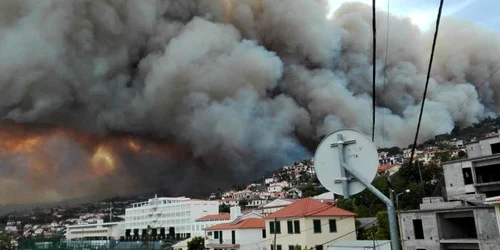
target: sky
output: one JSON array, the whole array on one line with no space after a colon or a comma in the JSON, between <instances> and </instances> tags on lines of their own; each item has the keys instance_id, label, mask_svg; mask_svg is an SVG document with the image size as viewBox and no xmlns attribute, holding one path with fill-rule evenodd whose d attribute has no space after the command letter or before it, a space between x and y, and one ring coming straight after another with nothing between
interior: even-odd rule
<instances>
[{"instance_id":1,"label":"sky","mask_svg":"<svg viewBox=\"0 0 500 250\"><path fill-rule=\"evenodd\" d=\"M449 17L462 20L469 20L486 28L500 33L500 17L497 13L500 8L500 1L488 0L444 0L442 17ZM412 19L413 23L420 27L423 32L431 28L436 18L440 0L419 0L415 1L407 0L376 0L376 5L378 9L387 11L389 2L389 11L393 14L408 17ZM329 0L332 12L344 2L361 2L372 5L372 0Z\"/></svg>"}]
</instances>

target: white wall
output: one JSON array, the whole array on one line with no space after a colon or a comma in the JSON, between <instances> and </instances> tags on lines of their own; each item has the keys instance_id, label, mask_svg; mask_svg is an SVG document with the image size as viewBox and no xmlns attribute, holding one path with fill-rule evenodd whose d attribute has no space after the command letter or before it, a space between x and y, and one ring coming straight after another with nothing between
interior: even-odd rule
<instances>
[{"instance_id":1,"label":"white wall","mask_svg":"<svg viewBox=\"0 0 500 250\"><path fill-rule=\"evenodd\" d=\"M164 227L168 233L168 227L175 227L175 233L191 233L195 220L207 215L218 214L219 212L219 203L216 201L192 200L188 198L159 198L157 199L151 199L147 202L139 203L131 208L127 208L125 212L125 229L132 229L132 235L133 233L133 229L139 229L139 233L149 225L154 228L159 228Z\"/></svg>"},{"instance_id":2,"label":"white wall","mask_svg":"<svg viewBox=\"0 0 500 250\"><path fill-rule=\"evenodd\" d=\"M240 250L255 250L257 245L261 249L269 244L266 238L262 238L262 229L235 229L235 244L240 244ZM222 231L223 237L223 244L232 244L232 230L215 230L218 231ZM206 247L210 247L209 244L219 244L219 239L214 239L214 231L211 231L213 235L207 236L208 240L205 241Z\"/></svg>"}]
</instances>

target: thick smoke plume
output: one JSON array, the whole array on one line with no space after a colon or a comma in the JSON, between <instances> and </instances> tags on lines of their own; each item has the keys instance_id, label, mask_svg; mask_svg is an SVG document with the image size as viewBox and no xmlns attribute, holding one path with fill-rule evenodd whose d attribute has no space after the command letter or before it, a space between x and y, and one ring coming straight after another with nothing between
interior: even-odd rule
<instances>
[{"instance_id":1,"label":"thick smoke plume","mask_svg":"<svg viewBox=\"0 0 500 250\"><path fill-rule=\"evenodd\" d=\"M303 142L313 142L336 129L350 127L371 133L371 58L372 52L371 11L369 6L356 3L342 5L329 21L325 1L294 0L45 0L1 0L0 5L0 116L4 121L0 138L2 147L0 201L22 203L35 199L54 200L106 192L116 193L147 188L168 188L174 192L206 192L225 184L260 176L267 169L311 155ZM497 114L500 102L500 73L480 85L499 66L500 40L498 35L466 22L443 20L420 135L422 140L432 135L450 131L456 124L462 126ZM377 118L375 141L378 146L409 145L414 134L424 86L432 34L423 33L406 18L390 16L390 37L386 41L386 13L378 12L377 85ZM161 150L153 154L128 148L121 150L122 136L109 136L110 133L125 133L139 140L142 135L159 140ZM60 131L76 129L60 134L45 129L34 136L44 140L33 152L23 147L34 138L29 132L38 124L48 124ZM107 146L118 168L106 171L107 159L98 168L92 161L102 145ZM21 151L13 151L12 141L20 139ZM18 124L35 124L27 128Z\"/></svg>"}]
</instances>

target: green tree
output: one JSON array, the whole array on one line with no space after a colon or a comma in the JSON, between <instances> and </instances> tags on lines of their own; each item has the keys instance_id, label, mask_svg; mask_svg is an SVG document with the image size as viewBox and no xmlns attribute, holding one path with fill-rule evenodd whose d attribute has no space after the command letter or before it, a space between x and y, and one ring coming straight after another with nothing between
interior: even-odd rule
<instances>
[{"instance_id":1,"label":"green tree","mask_svg":"<svg viewBox=\"0 0 500 250\"><path fill-rule=\"evenodd\" d=\"M230 207L225 204L221 204L223 205L219 206L219 213L229 213L230 211Z\"/></svg>"},{"instance_id":2,"label":"green tree","mask_svg":"<svg viewBox=\"0 0 500 250\"><path fill-rule=\"evenodd\" d=\"M246 199L241 199L238 204L239 204L239 207L240 205L242 209L246 209L246 207L248 204L248 200Z\"/></svg>"},{"instance_id":3,"label":"green tree","mask_svg":"<svg viewBox=\"0 0 500 250\"><path fill-rule=\"evenodd\" d=\"M188 250L203 250L204 248L204 238L202 237L194 237L192 240L188 241L187 246L188 246Z\"/></svg>"},{"instance_id":4,"label":"green tree","mask_svg":"<svg viewBox=\"0 0 500 250\"><path fill-rule=\"evenodd\" d=\"M389 224L387 211L379 211L377 214L377 221L375 235L375 239L378 240L382 240L389 239L390 237L390 229Z\"/></svg>"},{"instance_id":5,"label":"green tree","mask_svg":"<svg viewBox=\"0 0 500 250\"><path fill-rule=\"evenodd\" d=\"M394 156L402 153L401 149L400 148L395 146L396 147L392 147L388 149L388 155L390 156Z\"/></svg>"},{"instance_id":6,"label":"green tree","mask_svg":"<svg viewBox=\"0 0 500 250\"><path fill-rule=\"evenodd\" d=\"M440 152L436 152L433 157L432 156L431 162L436 163L446 162L451 160L451 155L452 155L451 151L442 151Z\"/></svg>"},{"instance_id":7,"label":"green tree","mask_svg":"<svg viewBox=\"0 0 500 250\"><path fill-rule=\"evenodd\" d=\"M0 233L0 249L10 249L11 247L11 238L8 234L4 233Z\"/></svg>"}]
</instances>

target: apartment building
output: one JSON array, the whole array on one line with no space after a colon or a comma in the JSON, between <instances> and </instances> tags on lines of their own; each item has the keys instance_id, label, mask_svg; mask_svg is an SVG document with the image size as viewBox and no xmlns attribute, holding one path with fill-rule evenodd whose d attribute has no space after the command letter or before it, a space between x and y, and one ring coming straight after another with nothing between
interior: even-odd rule
<instances>
[{"instance_id":1,"label":"apartment building","mask_svg":"<svg viewBox=\"0 0 500 250\"><path fill-rule=\"evenodd\" d=\"M487 138L466 145L468 158L444 163L442 164L445 181L446 197L427 197L423 199L419 210L405 211L399 212L399 223L401 234L401 240L404 250L429 250L468 249L478 249L485 250L496 249L500 240L499 227L495 213L495 208L486 202L488 197L500 196L500 139L499 135Z\"/></svg>"},{"instance_id":2,"label":"apartment building","mask_svg":"<svg viewBox=\"0 0 500 250\"><path fill-rule=\"evenodd\" d=\"M158 198L156 197L145 202L135 203L131 207L126 209L125 214L124 230L125 240L136 240L140 239L142 235L146 235L149 225L152 229L151 235L155 238L162 239L167 237L182 238L187 238L191 237L191 233L197 219L207 215L219 214L219 201L198 200L182 197L168 197Z\"/></svg>"},{"instance_id":3,"label":"apartment building","mask_svg":"<svg viewBox=\"0 0 500 250\"><path fill-rule=\"evenodd\" d=\"M334 241L343 241L356 240L355 214L350 212L312 198L306 198L297 201L265 217L266 228L267 236L269 240L267 249L274 250L274 245L276 245L276 250L293 250L297 245L303 249L308 248L313 248L316 250L321 250L326 249L329 244Z\"/></svg>"}]
</instances>

